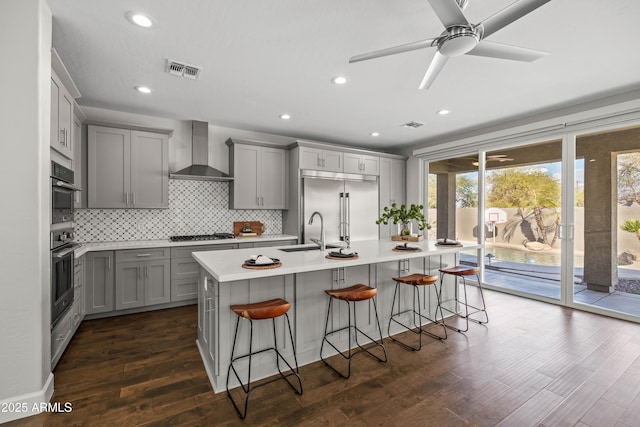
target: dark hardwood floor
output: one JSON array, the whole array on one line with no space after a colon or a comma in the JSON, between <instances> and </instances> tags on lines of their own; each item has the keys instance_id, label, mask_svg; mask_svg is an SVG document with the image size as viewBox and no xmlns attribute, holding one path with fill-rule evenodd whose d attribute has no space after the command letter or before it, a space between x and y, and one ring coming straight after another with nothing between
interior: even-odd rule
<instances>
[{"instance_id":1,"label":"dark hardwood floor","mask_svg":"<svg viewBox=\"0 0 640 427\"><path fill-rule=\"evenodd\" d=\"M486 291L491 322L486 326L472 324L467 334L451 332L446 342L424 338L428 344L419 352L412 352L386 339L389 363L382 364L363 354L357 356L351 378L344 381L319 362L301 368L304 390L303 396L295 395L282 380L257 390L251 398L247 419L241 422L224 393L213 394L195 345L197 308L192 306L84 322L55 371L55 391L52 402L72 402L73 410L69 413L48 413L6 424L12 426L39 426L238 425L288 426L292 425L473 426L640 426L640 325L490 291Z\"/></svg>"}]
</instances>

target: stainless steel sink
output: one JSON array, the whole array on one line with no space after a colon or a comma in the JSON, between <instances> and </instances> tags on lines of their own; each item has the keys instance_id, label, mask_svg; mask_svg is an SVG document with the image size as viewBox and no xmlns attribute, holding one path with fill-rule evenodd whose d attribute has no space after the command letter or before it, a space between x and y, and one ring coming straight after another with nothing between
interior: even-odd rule
<instances>
[{"instance_id":1,"label":"stainless steel sink","mask_svg":"<svg viewBox=\"0 0 640 427\"><path fill-rule=\"evenodd\" d=\"M308 246L304 245L306 246L300 246L284 248L279 249L280 251L289 252L293 252L312 251L316 251L320 249L320 247L318 246ZM326 245L326 248L329 249L339 248L342 246L332 245Z\"/></svg>"}]
</instances>

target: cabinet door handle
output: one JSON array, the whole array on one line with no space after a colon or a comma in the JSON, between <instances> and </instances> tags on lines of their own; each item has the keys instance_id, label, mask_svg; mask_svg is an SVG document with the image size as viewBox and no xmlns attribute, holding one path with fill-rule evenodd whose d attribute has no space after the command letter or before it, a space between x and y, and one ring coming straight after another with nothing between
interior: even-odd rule
<instances>
[{"instance_id":1,"label":"cabinet door handle","mask_svg":"<svg viewBox=\"0 0 640 427\"><path fill-rule=\"evenodd\" d=\"M326 161L323 157L322 162L322 167L326 167Z\"/></svg>"},{"instance_id":2,"label":"cabinet door handle","mask_svg":"<svg viewBox=\"0 0 640 427\"><path fill-rule=\"evenodd\" d=\"M127 191L125 194L125 201L127 207L129 204L129 194Z\"/></svg>"},{"instance_id":3,"label":"cabinet door handle","mask_svg":"<svg viewBox=\"0 0 640 427\"><path fill-rule=\"evenodd\" d=\"M321 167L322 165L322 159L319 157L318 156L317 162L317 166Z\"/></svg>"},{"instance_id":4,"label":"cabinet door handle","mask_svg":"<svg viewBox=\"0 0 640 427\"><path fill-rule=\"evenodd\" d=\"M109 255L107 258L107 270L110 270L111 268L111 258Z\"/></svg>"},{"instance_id":5,"label":"cabinet door handle","mask_svg":"<svg viewBox=\"0 0 640 427\"><path fill-rule=\"evenodd\" d=\"M152 255L149 253L145 253L147 254L138 254L135 256L140 257L148 257Z\"/></svg>"},{"instance_id":6,"label":"cabinet door handle","mask_svg":"<svg viewBox=\"0 0 640 427\"><path fill-rule=\"evenodd\" d=\"M131 195L132 203L134 206L136 202L135 199L135 192L132 192Z\"/></svg>"},{"instance_id":7,"label":"cabinet door handle","mask_svg":"<svg viewBox=\"0 0 640 427\"><path fill-rule=\"evenodd\" d=\"M145 278L148 278L149 276L148 271L149 267L147 266L145 266Z\"/></svg>"},{"instance_id":8,"label":"cabinet door handle","mask_svg":"<svg viewBox=\"0 0 640 427\"><path fill-rule=\"evenodd\" d=\"M263 196L260 196L260 205L263 206L264 206L264 200Z\"/></svg>"},{"instance_id":9,"label":"cabinet door handle","mask_svg":"<svg viewBox=\"0 0 640 427\"><path fill-rule=\"evenodd\" d=\"M59 137L59 141L60 145L64 145L65 143L65 131L66 130L62 129L58 132L60 133Z\"/></svg>"}]
</instances>

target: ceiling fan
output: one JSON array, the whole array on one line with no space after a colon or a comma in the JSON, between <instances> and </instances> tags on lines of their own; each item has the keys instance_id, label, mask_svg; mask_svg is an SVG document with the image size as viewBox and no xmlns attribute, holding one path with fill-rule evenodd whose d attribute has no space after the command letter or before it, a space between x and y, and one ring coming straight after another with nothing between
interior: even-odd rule
<instances>
[{"instance_id":1,"label":"ceiling fan","mask_svg":"<svg viewBox=\"0 0 640 427\"><path fill-rule=\"evenodd\" d=\"M428 0L439 19L443 23L445 30L440 36L353 56L348 63L352 63L430 47L437 47L437 51L418 89L428 89L434 81L450 56L456 56L465 54L529 62L533 61L547 55L548 53L531 49L498 43L485 40L489 36L550 1L551 0L519 0L479 23L475 25L469 23L462 11L466 7L468 0Z\"/></svg>"}]
</instances>

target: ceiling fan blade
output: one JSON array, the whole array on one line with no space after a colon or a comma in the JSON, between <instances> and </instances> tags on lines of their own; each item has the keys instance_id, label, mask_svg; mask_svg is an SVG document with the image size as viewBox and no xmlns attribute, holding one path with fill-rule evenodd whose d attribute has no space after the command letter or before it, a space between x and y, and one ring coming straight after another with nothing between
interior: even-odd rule
<instances>
[{"instance_id":1,"label":"ceiling fan blade","mask_svg":"<svg viewBox=\"0 0 640 427\"><path fill-rule=\"evenodd\" d=\"M462 10L456 0L428 0L432 8L446 29L452 26L470 26L470 24L462 12Z\"/></svg>"},{"instance_id":2,"label":"ceiling fan blade","mask_svg":"<svg viewBox=\"0 0 640 427\"><path fill-rule=\"evenodd\" d=\"M436 53L431 62L428 69L419 86L419 89L428 89L432 84L443 67L449 58L449 57L436 52Z\"/></svg>"},{"instance_id":3,"label":"ceiling fan blade","mask_svg":"<svg viewBox=\"0 0 640 427\"><path fill-rule=\"evenodd\" d=\"M476 47L467 53L469 55L481 56L495 58L519 61L530 62L548 55L550 53L541 51L520 47L499 43L482 40Z\"/></svg>"},{"instance_id":4,"label":"ceiling fan blade","mask_svg":"<svg viewBox=\"0 0 640 427\"><path fill-rule=\"evenodd\" d=\"M415 50L431 47L437 39L426 39L419 41L413 42L398 46L387 48L358 55L354 56L349 59L349 63L351 63L382 57Z\"/></svg>"},{"instance_id":5,"label":"ceiling fan blade","mask_svg":"<svg viewBox=\"0 0 640 427\"><path fill-rule=\"evenodd\" d=\"M484 38L492 34L540 7L551 0L518 0L480 23L479 26L483 26L483 38Z\"/></svg>"}]
</instances>

